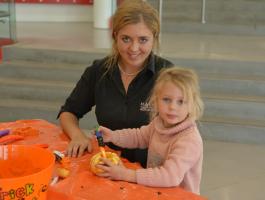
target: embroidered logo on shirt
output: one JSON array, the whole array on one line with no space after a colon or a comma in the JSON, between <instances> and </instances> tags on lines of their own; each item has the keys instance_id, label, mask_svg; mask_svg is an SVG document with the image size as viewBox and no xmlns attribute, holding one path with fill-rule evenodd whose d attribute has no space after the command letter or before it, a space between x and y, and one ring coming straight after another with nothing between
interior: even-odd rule
<instances>
[{"instance_id":1,"label":"embroidered logo on shirt","mask_svg":"<svg viewBox=\"0 0 265 200\"><path fill-rule=\"evenodd\" d=\"M140 105L140 111L150 112L151 111L151 107L149 103L145 102L141 102Z\"/></svg>"}]
</instances>

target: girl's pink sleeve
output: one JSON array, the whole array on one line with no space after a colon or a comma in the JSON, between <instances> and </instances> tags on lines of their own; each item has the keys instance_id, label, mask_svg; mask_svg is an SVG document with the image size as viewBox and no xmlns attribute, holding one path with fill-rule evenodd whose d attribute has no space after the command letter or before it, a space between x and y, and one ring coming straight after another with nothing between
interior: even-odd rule
<instances>
[{"instance_id":1,"label":"girl's pink sleeve","mask_svg":"<svg viewBox=\"0 0 265 200\"><path fill-rule=\"evenodd\" d=\"M183 179L185 174L189 171L192 166L201 159L202 153L202 142L201 138L184 137L179 140L176 143L172 148L169 154L167 159L165 160L164 164L158 167L143 169L138 169L136 172L136 177L137 183L148 186L159 187L168 187L179 186Z\"/></svg>"},{"instance_id":2,"label":"girl's pink sleeve","mask_svg":"<svg viewBox=\"0 0 265 200\"><path fill-rule=\"evenodd\" d=\"M150 125L146 125L139 128L127 129L125 129L114 131L114 133L112 136L112 142L118 146L125 148L147 148L149 143L150 133Z\"/></svg>"}]
</instances>

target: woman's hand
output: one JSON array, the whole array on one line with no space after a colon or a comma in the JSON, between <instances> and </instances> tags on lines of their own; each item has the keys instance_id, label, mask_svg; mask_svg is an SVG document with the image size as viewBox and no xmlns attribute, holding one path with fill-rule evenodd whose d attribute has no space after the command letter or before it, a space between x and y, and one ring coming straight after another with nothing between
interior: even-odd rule
<instances>
[{"instance_id":1,"label":"woman's hand","mask_svg":"<svg viewBox=\"0 0 265 200\"><path fill-rule=\"evenodd\" d=\"M113 131L105 127L101 126L99 127L99 131L101 131L103 138L104 142L111 142Z\"/></svg>"},{"instance_id":2,"label":"woman's hand","mask_svg":"<svg viewBox=\"0 0 265 200\"><path fill-rule=\"evenodd\" d=\"M92 150L92 146L91 142L89 138L85 136L84 132L80 129L79 124L78 118L73 114L69 112L62 112L59 117L60 123L63 130L71 139L66 151L67 156L74 157L78 157L82 156L85 151L91 152Z\"/></svg>"},{"instance_id":3,"label":"woman's hand","mask_svg":"<svg viewBox=\"0 0 265 200\"><path fill-rule=\"evenodd\" d=\"M85 151L91 152L92 150L92 144L90 139L83 134L75 137L71 140L67 148L67 153L66 151L67 156L74 157L78 157L82 156Z\"/></svg>"},{"instance_id":4,"label":"woman's hand","mask_svg":"<svg viewBox=\"0 0 265 200\"><path fill-rule=\"evenodd\" d=\"M121 162L117 165L113 163L109 160L106 158L101 158L101 160L103 163L104 164L99 164L95 166L105 171L103 173L97 174L98 176L108 178L112 180L121 180L131 182L136 182L136 175L135 170L132 170L125 167Z\"/></svg>"}]
</instances>

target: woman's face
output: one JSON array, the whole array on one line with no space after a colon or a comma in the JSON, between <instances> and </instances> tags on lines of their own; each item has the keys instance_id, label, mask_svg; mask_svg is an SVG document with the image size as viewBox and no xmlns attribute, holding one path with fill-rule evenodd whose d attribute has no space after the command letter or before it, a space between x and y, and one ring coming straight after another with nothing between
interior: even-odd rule
<instances>
[{"instance_id":1,"label":"woman's face","mask_svg":"<svg viewBox=\"0 0 265 200\"><path fill-rule=\"evenodd\" d=\"M153 34L149 28L142 22L140 22L136 24L130 24L125 26L121 29L119 31L116 35L116 38L117 46L120 56L120 62L125 68L129 68L133 69L134 68L138 69L142 67L144 63L144 62L149 55L152 50L154 42L154 39Z\"/></svg>"}]
</instances>

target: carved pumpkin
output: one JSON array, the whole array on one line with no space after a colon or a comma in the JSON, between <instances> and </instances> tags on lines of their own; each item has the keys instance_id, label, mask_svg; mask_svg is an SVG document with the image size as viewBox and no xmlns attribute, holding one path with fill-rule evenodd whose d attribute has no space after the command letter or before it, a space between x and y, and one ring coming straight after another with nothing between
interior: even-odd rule
<instances>
[{"instance_id":1,"label":"carved pumpkin","mask_svg":"<svg viewBox=\"0 0 265 200\"><path fill-rule=\"evenodd\" d=\"M96 167L97 164L102 164L102 161L100 161L100 157L101 158L103 157L101 152L100 152L96 154L91 158L90 163L90 167L91 171L95 174L98 174L103 172L104 171ZM108 159L113 163L117 165L120 161L120 160L119 156L115 153L111 152L106 152L106 155L107 159Z\"/></svg>"}]
</instances>

